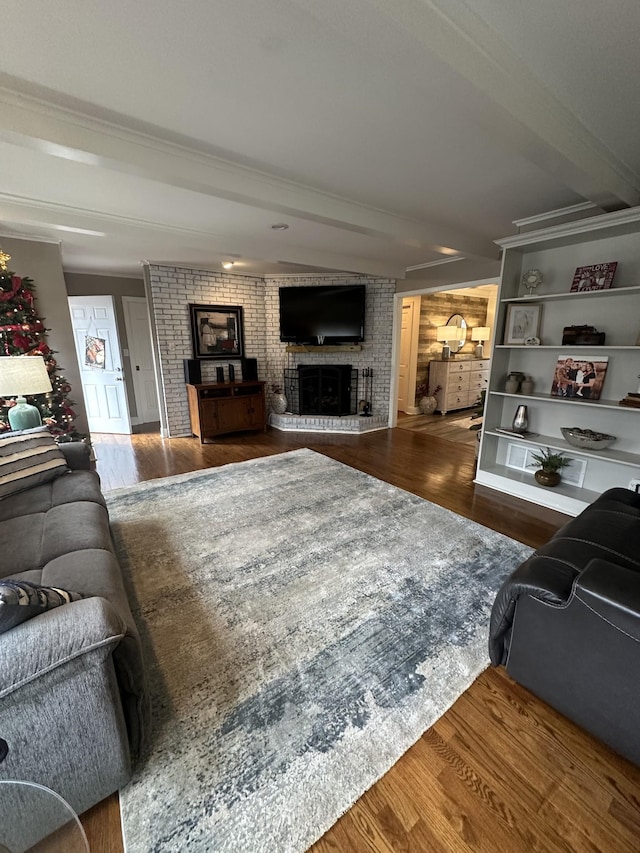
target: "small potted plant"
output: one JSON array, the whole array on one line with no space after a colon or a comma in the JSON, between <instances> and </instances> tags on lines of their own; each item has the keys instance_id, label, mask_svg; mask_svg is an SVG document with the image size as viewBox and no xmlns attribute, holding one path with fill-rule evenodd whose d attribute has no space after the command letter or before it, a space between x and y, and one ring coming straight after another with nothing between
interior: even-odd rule
<instances>
[{"instance_id":1,"label":"small potted plant","mask_svg":"<svg viewBox=\"0 0 640 853\"><path fill-rule=\"evenodd\" d=\"M434 389L433 394L430 395L428 389L428 384L426 381L419 384L416 389L416 397L420 410L422 414L433 414L437 408L438 402L435 395L441 390L441 386L439 385Z\"/></svg>"},{"instance_id":2,"label":"small potted plant","mask_svg":"<svg viewBox=\"0 0 640 853\"><path fill-rule=\"evenodd\" d=\"M548 447L544 450L541 450L537 453L533 453L532 457L540 467L539 470L535 471L534 477L539 484L545 486L555 486L559 484L561 480L561 469L571 464L572 460L568 458L561 452L552 452ZM533 463L529 466L533 468Z\"/></svg>"}]
</instances>

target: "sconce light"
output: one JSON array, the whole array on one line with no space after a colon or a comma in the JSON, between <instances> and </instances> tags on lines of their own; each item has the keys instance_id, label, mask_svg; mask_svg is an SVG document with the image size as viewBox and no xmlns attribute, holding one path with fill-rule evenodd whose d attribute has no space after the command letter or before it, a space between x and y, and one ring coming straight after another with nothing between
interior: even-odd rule
<instances>
[{"instance_id":1,"label":"sconce light","mask_svg":"<svg viewBox=\"0 0 640 853\"><path fill-rule=\"evenodd\" d=\"M25 396L52 392L52 386L44 360L41 356L5 356L0 358L0 394L4 397L16 397L16 404L8 410L8 419L12 430L20 430L38 427L42 423L39 410L26 402Z\"/></svg>"},{"instance_id":2,"label":"sconce light","mask_svg":"<svg viewBox=\"0 0 640 853\"><path fill-rule=\"evenodd\" d=\"M475 358L484 358L483 344L490 336L491 331L489 327L477 327L472 329L471 340L480 342L475 346Z\"/></svg>"},{"instance_id":3,"label":"sconce light","mask_svg":"<svg viewBox=\"0 0 640 853\"><path fill-rule=\"evenodd\" d=\"M221 263L223 268L228 270L232 269L234 265L234 261L225 261Z\"/></svg>"}]
</instances>

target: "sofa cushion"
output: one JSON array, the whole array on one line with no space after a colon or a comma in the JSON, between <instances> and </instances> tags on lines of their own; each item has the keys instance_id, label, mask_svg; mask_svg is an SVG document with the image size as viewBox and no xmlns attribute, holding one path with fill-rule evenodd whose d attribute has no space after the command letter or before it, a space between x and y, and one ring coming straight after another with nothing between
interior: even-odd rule
<instances>
[{"instance_id":1,"label":"sofa cushion","mask_svg":"<svg viewBox=\"0 0 640 853\"><path fill-rule=\"evenodd\" d=\"M0 584L0 634L39 614L72 601L80 600L83 596L77 593L54 587L41 586L27 581L3 580Z\"/></svg>"},{"instance_id":2,"label":"sofa cushion","mask_svg":"<svg viewBox=\"0 0 640 853\"><path fill-rule=\"evenodd\" d=\"M112 551L107 511L102 505L88 501L78 501L53 507L47 512L39 513L7 519L0 523L0 553L4 556L0 565L0 572L3 577L12 576L34 569L41 569L45 564L59 556L75 551L91 548Z\"/></svg>"},{"instance_id":3,"label":"sofa cushion","mask_svg":"<svg viewBox=\"0 0 640 853\"><path fill-rule=\"evenodd\" d=\"M6 498L30 488L54 479L67 472L68 469L64 455L45 426L39 429L8 435L0 439L0 498Z\"/></svg>"},{"instance_id":4,"label":"sofa cushion","mask_svg":"<svg viewBox=\"0 0 640 853\"><path fill-rule=\"evenodd\" d=\"M46 512L54 506L75 501L89 501L105 506L105 502L100 487L98 476L94 472L82 470L68 472L52 481L35 487L15 495L9 500L0 501L0 522L15 517Z\"/></svg>"}]
</instances>

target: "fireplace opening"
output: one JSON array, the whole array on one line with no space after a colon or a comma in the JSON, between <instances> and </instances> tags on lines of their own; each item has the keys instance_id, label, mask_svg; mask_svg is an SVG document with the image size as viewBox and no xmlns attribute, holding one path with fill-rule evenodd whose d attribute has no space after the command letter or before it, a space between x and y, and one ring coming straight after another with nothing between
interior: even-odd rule
<instances>
[{"instance_id":1,"label":"fireplace opening","mask_svg":"<svg viewBox=\"0 0 640 853\"><path fill-rule=\"evenodd\" d=\"M356 413L357 401L358 372L349 365L307 365L301 364L295 369L285 369L285 394L289 402L292 413L303 415L325 415L342 416Z\"/></svg>"}]
</instances>

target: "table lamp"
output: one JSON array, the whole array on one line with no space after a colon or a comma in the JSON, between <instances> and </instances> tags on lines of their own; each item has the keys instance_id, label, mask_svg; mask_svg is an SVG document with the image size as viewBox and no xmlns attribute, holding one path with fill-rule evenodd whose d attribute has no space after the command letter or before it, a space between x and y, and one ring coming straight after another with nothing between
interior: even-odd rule
<instances>
[{"instance_id":1,"label":"table lamp","mask_svg":"<svg viewBox=\"0 0 640 853\"><path fill-rule=\"evenodd\" d=\"M52 386L44 360L41 356L1 356L0 361L0 395L4 398L16 396L16 405L9 408L8 415L9 423L12 430L22 430L36 427L42 424L39 410L26 402L25 395L31 395L52 392Z\"/></svg>"},{"instance_id":2,"label":"table lamp","mask_svg":"<svg viewBox=\"0 0 640 853\"><path fill-rule=\"evenodd\" d=\"M444 360L448 360L451 356L451 350L448 342L452 340L458 340L458 334L460 330L458 327L452 326L446 326L442 327L437 327L436 334L436 340L445 344L443 347L441 357Z\"/></svg>"},{"instance_id":3,"label":"table lamp","mask_svg":"<svg viewBox=\"0 0 640 853\"><path fill-rule=\"evenodd\" d=\"M480 342L475 346L475 357L484 359L483 344L490 336L490 327L476 327L472 329L471 340Z\"/></svg>"}]
</instances>

